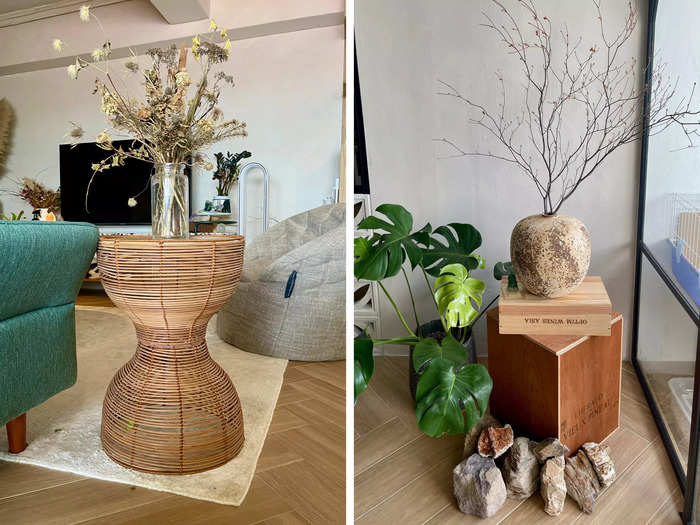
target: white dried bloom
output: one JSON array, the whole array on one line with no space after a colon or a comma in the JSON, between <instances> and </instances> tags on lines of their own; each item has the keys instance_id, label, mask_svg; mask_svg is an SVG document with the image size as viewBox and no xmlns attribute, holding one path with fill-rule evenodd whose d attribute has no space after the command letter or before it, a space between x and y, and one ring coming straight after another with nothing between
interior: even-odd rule
<instances>
[{"instance_id":1,"label":"white dried bloom","mask_svg":"<svg viewBox=\"0 0 700 525\"><path fill-rule=\"evenodd\" d=\"M55 51L59 53L62 52L64 46L64 42L62 40L58 39L54 39L52 43L52 46Z\"/></svg>"},{"instance_id":2,"label":"white dried bloom","mask_svg":"<svg viewBox=\"0 0 700 525\"><path fill-rule=\"evenodd\" d=\"M179 71L175 76L177 86L180 87L184 85L186 86L190 84L190 80L189 73L186 71Z\"/></svg>"},{"instance_id":3,"label":"white dried bloom","mask_svg":"<svg viewBox=\"0 0 700 525\"><path fill-rule=\"evenodd\" d=\"M132 198L129 198L127 202L128 206L133 208L134 207L137 205L137 202L135 198L131 197Z\"/></svg>"},{"instance_id":4,"label":"white dried bloom","mask_svg":"<svg viewBox=\"0 0 700 525\"><path fill-rule=\"evenodd\" d=\"M107 130L104 130L98 134L96 138L96 142L99 144L111 144L111 138Z\"/></svg>"},{"instance_id":5,"label":"white dried bloom","mask_svg":"<svg viewBox=\"0 0 700 525\"><path fill-rule=\"evenodd\" d=\"M84 5L82 6L81 6L79 14L81 21L86 22L88 22L90 18L90 8L88 5Z\"/></svg>"},{"instance_id":6,"label":"white dried bloom","mask_svg":"<svg viewBox=\"0 0 700 525\"><path fill-rule=\"evenodd\" d=\"M67 67L67 72L70 78L74 80L76 80L78 76L79 68L78 64L76 63L72 64Z\"/></svg>"},{"instance_id":7,"label":"white dried bloom","mask_svg":"<svg viewBox=\"0 0 700 525\"><path fill-rule=\"evenodd\" d=\"M94 61L101 61L105 59L106 57L105 52L103 48L97 48L92 51L91 55Z\"/></svg>"}]
</instances>

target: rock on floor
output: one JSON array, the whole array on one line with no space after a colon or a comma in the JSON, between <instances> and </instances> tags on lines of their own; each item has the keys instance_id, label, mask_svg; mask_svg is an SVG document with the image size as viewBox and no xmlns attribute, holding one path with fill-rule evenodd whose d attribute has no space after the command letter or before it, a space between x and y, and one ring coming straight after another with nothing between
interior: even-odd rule
<instances>
[{"instance_id":1,"label":"rock on floor","mask_svg":"<svg viewBox=\"0 0 700 525\"><path fill-rule=\"evenodd\" d=\"M534 448L533 452L540 464L544 464L548 459L566 455L569 451L568 447L562 443L558 438L548 438L538 443Z\"/></svg>"},{"instance_id":2,"label":"rock on floor","mask_svg":"<svg viewBox=\"0 0 700 525\"><path fill-rule=\"evenodd\" d=\"M547 459L542 468L540 474L540 493L544 502L544 511L551 516L557 516L562 512L567 493L567 489L564 472L565 464L564 455Z\"/></svg>"},{"instance_id":3,"label":"rock on floor","mask_svg":"<svg viewBox=\"0 0 700 525\"><path fill-rule=\"evenodd\" d=\"M589 514L593 512L596 501L601 490L600 483L591 463L582 448L576 455L566 459L565 476L567 492L579 505L582 511Z\"/></svg>"},{"instance_id":4,"label":"rock on floor","mask_svg":"<svg viewBox=\"0 0 700 525\"><path fill-rule=\"evenodd\" d=\"M513 499L525 499L530 497L537 490L539 479L539 473L540 469L539 464L531 449L536 444L525 437L516 438L505 459L503 469L504 480L507 488L507 496Z\"/></svg>"},{"instance_id":5,"label":"rock on floor","mask_svg":"<svg viewBox=\"0 0 700 525\"><path fill-rule=\"evenodd\" d=\"M483 430L489 426L500 427L501 423L495 418L488 413L486 413L472 428L465 436L464 449L462 459L467 458L476 452L476 448L477 442Z\"/></svg>"},{"instance_id":6,"label":"rock on floor","mask_svg":"<svg viewBox=\"0 0 700 525\"><path fill-rule=\"evenodd\" d=\"M454 492L459 508L463 513L476 515L483 518L491 517L499 510L506 500L506 488L500 471L492 458L484 458L478 454L474 454L454 467L453 474Z\"/></svg>"},{"instance_id":7,"label":"rock on floor","mask_svg":"<svg viewBox=\"0 0 700 525\"><path fill-rule=\"evenodd\" d=\"M602 488L606 488L610 486L615 479L616 475L614 464L610 456L610 450L608 446L590 442L582 444L582 447L596 474L599 482Z\"/></svg>"},{"instance_id":8,"label":"rock on floor","mask_svg":"<svg viewBox=\"0 0 700 525\"><path fill-rule=\"evenodd\" d=\"M481 431L477 444L477 452L483 457L498 458L508 450L513 443L514 438L513 431L510 425L507 424L503 427L490 426Z\"/></svg>"}]
</instances>

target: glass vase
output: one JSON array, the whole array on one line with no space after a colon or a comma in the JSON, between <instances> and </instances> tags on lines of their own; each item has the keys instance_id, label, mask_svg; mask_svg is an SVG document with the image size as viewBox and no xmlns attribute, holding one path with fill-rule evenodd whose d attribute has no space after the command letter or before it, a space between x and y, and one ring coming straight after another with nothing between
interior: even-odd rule
<instances>
[{"instance_id":1,"label":"glass vase","mask_svg":"<svg viewBox=\"0 0 700 525\"><path fill-rule=\"evenodd\" d=\"M187 177L184 173L185 163L165 163L155 165L155 173L151 178L151 198L152 234L154 238L189 238L189 182Z\"/></svg>"}]
</instances>

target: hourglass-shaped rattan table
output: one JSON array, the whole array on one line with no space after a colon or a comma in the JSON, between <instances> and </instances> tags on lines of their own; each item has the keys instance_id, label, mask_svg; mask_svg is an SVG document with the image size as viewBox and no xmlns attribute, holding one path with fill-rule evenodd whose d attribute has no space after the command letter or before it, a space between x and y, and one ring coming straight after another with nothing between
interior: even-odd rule
<instances>
[{"instance_id":1,"label":"hourglass-shaped rattan table","mask_svg":"<svg viewBox=\"0 0 700 525\"><path fill-rule=\"evenodd\" d=\"M244 432L240 402L234 386L226 373L209 355L205 337L208 321L233 293L239 281L243 264L244 237L236 235L203 235L182 239L154 239L149 236L100 236L97 259L103 285L111 300L128 314L135 327L138 341L135 355L115 374L104 398L101 435L103 449L112 460L128 468L151 473L180 474L204 471L218 466L235 457L243 446Z\"/></svg>"}]
</instances>

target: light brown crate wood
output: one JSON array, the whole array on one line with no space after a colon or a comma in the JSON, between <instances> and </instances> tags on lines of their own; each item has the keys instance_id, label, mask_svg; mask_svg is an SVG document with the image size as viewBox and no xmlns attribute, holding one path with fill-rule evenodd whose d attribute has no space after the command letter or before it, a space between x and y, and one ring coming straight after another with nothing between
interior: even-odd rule
<instances>
[{"instance_id":1,"label":"light brown crate wood","mask_svg":"<svg viewBox=\"0 0 700 525\"><path fill-rule=\"evenodd\" d=\"M498 419L513 426L517 434L539 440L549 437L558 437L573 453L586 441L600 442L619 427L620 415L621 360L623 321L621 314L613 312L610 336L519 335L498 333L499 313L495 307L487 313L488 339L488 368L494 384L490 400L490 410Z\"/></svg>"},{"instance_id":2,"label":"light brown crate wood","mask_svg":"<svg viewBox=\"0 0 700 525\"><path fill-rule=\"evenodd\" d=\"M590 276L585 278L579 287L567 296L553 299L540 297L524 292L508 289L506 277L502 279L499 303L499 330L501 334L579 335L598 335L609 336L612 306L601 277Z\"/></svg>"}]
</instances>

